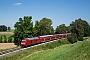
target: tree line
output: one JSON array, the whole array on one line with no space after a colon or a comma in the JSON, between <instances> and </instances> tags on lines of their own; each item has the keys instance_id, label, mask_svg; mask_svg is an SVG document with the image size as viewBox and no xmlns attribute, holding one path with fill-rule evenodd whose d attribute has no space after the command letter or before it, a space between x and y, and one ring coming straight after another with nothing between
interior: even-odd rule
<instances>
[{"instance_id":1,"label":"tree line","mask_svg":"<svg viewBox=\"0 0 90 60\"><path fill-rule=\"evenodd\" d=\"M64 24L62 24L58 26L57 27L54 31L54 29L52 25L52 23L53 23L51 19L47 18L43 18L40 20L36 20L35 22L35 26L32 21L32 16L24 16L24 18L19 18L19 21L15 23L14 28L15 26L14 35L14 43L17 45L19 45L22 39L25 38L29 38L42 35L58 34L62 33L66 34L64 33L70 33L71 34L69 38L68 36L68 42L69 40L72 44L73 43L79 40L83 40L83 36L90 36L90 32L89 29L90 31L90 26L88 22L84 20L80 19L82 18L76 19L76 20L71 22L69 26L67 26Z\"/></svg>"},{"instance_id":2,"label":"tree line","mask_svg":"<svg viewBox=\"0 0 90 60\"><path fill-rule=\"evenodd\" d=\"M79 19L75 19L77 20L71 22L69 27L71 34L68 38L68 40L72 43L79 41L77 40L82 41L83 40L83 36L84 37L90 36L90 32L89 29L90 31L90 26L88 22L84 20L83 21L80 17Z\"/></svg>"},{"instance_id":3,"label":"tree line","mask_svg":"<svg viewBox=\"0 0 90 60\"><path fill-rule=\"evenodd\" d=\"M0 32L6 32L7 30L10 31L11 29L12 28L8 26L8 27L4 25L0 25Z\"/></svg>"}]
</instances>

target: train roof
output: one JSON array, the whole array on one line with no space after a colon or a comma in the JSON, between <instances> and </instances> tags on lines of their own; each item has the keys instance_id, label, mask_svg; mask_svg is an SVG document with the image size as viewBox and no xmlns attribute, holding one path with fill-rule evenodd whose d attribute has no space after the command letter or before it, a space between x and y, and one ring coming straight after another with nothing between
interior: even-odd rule
<instances>
[{"instance_id":1,"label":"train roof","mask_svg":"<svg viewBox=\"0 0 90 60\"><path fill-rule=\"evenodd\" d=\"M52 35L46 35L49 36L54 36Z\"/></svg>"},{"instance_id":2,"label":"train roof","mask_svg":"<svg viewBox=\"0 0 90 60\"><path fill-rule=\"evenodd\" d=\"M38 39L38 37L35 37L31 38L26 38L30 40Z\"/></svg>"},{"instance_id":3,"label":"train roof","mask_svg":"<svg viewBox=\"0 0 90 60\"><path fill-rule=\"evenodd\" d=\"M45 37L54 36L52 35L45 35L41 36L38 37Z\"/></svg>"},{"instance_id":4,"label":"train roof","mask_svg":"<svg viewBox=\"0 0 90 60\"><path fill-rule=\"evenodd\" d=\"M41 37L49 37L47 36L38 36Z\"/></svg>"}]
</instances>

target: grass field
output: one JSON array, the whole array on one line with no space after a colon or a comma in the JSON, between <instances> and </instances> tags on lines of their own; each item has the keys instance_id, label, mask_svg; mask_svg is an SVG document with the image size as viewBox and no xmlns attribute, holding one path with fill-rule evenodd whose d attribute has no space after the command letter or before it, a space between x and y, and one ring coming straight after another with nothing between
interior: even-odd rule
<instances>
[{"instance_id":1,"label":"grass field","mask_svg":"<svg viewBox=\"0 0 90 60\"><path fill-rule=\"evenodd\" d=\"M51 49L47 50L37 53L31 55L26 57L24 60L90 60L90 38L86 41L84 40L83 42L79 42L74 44L65 44L67 45L60 46L54 49Z\"/></svg>"}]
</instances>

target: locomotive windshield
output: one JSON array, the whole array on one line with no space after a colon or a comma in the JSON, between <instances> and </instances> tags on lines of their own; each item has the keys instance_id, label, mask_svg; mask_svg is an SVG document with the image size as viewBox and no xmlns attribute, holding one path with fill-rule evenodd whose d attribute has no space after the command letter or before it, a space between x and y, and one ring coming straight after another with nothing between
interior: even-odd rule
<instances>
[{"instance_id":1,"label":"locomotive windshield","mask_svg":"<svg viewBox=\"0 0 90 60\"><path fill-rule=\"evenodd\" d=\"M26 42L26 40L22 40L22 42Z\"/></svg>"}]
</instances>

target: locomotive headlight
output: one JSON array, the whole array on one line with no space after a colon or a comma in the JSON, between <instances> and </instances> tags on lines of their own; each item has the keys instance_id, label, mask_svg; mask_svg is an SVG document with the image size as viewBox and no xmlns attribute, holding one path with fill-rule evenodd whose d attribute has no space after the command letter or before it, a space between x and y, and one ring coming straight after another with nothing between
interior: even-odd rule
<instances>
[{"instance_id":1,"label":"locomotive headlight","mask_svg":"<svg viewBox=\"0 0 90 60\"><path fill-rule=\"evenodd\" d=\"M20 44L24 44L26 43L22 43Z\"/></svg>"}]
</instances>

